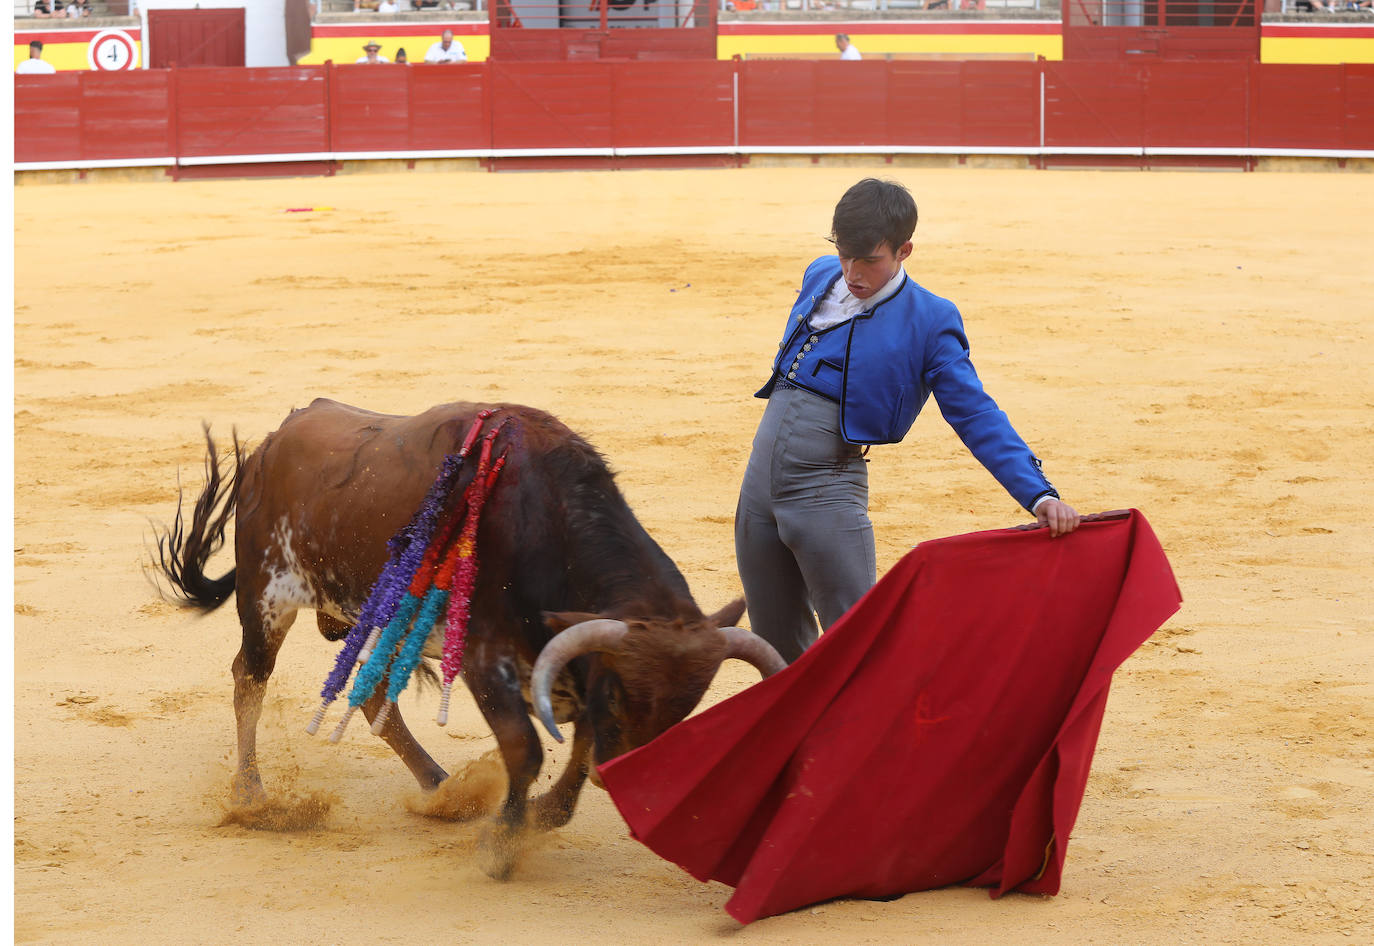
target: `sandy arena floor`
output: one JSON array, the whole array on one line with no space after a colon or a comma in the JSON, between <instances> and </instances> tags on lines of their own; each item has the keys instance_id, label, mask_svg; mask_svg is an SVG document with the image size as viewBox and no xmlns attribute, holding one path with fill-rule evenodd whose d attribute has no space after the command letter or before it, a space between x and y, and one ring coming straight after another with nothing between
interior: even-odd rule
<instances>
[{"instance_id":1,"label":"sandy arena floor","mask_svg":"<svg viewBox=\"0 0 1374 946\"><path fill-rule=\"evenodd\" d=\"M1333 943L1374 941L1374 488L1374 269L1369 259L1374 177L1350 174L1095 173L852 167L625 173L380 174L297 180L22 186L16 194L15 393L15 915L19 943L568 943L589 939L625 943ZM170 520L178 482L200 489L203 419L256 441L316 395L401 414L456 399L521 401L553 410L608 455L631 503L712 611L739 593L730 531L736 491L762 401L756 399L803 265L822 251L834 199L868 169L911 186L923 212L909 273L962 306L979 370L1068 500L1084 512L1131 506L1144 510L1171 556L1185 606L1118 674L1058 898L951 889L880 902L835 902L741 928L721 910L729 888L699 884L631 840L605 793L589 786L573 823L534 846L510 883L491 882L472 863L477 827L418 817L406 808L415 784L386 747L356 723L340 746L303 733L335 651L303 616L282 652L259 734L265 776L273 790L334 798L323 828L275 833L222 824L233 751L230 664L239 640L232 604L200 620L160 602L140 573L149 519ZM1024 521L1016 506L964 451L932 405L905 444L870 454L880 571L920 540ZM417 735L453 770L495 745L465 694L447 730L433 726L433 695L403 700ZM750 670L729 668L711 689L711 703L749 684Z\"/></svg>"}]
</instances>

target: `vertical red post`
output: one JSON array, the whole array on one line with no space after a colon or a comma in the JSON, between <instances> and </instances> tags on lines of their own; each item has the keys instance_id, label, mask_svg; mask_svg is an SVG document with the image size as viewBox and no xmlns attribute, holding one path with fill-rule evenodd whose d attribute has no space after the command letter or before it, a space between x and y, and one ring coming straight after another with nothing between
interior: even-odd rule
<instances>
[{"instance_id":1,"label":"vertical red post","mask_svg":"<svg viewBox=\"0 0 1374 946\"><path fill-rule=\"evenodd\" d=\"M481 63L484 71L482 106L484 124L487 129L487 149L494 149L496 141L494 122L494 94L493 90L495 82L494 72L497 68L493 60L489 59ZM497 161L493 158L488 158L487 167L490 172L494 172L497 168Z\"/></svg>"},{"instance_id":2,"label":"vertical red post","mask_svg":"<svg viewBox=\"0 0 1374 946\"><path fill-rule=\"evenodd\" d=\"M336 162L331 158L335 150L332 108L334 73L332 59L327 59L323 65L324 88L323 92L324 110L324 126L326 151L331 155L328 163L331 176Z\"/></svg>"},{"instance_id":3,"label":"vertical red post","mask_svg":"<svg viewBox=\"0 0 1374 946\"><path fill-rule=\"evenodd\" d=\"M169 120L171 127L169 137L173 147L173 180L180 180L180 159L182 155L181 124L179 119L180 101L180 91L177 71L174 67L167 70L168 101Z\"/></svg>"},{"instance_id":4,"label":"vertical red post","mask_svg":"<svg viewBox=\"0 0 1374 946\"><path fill-rule=\"evenodd\" d=\"M1256 61L1247 63L1246 76L1246 87L1245 140L1247 148L1253 148L1255 144L1254 137L1254 127L1257 111L1255 99L1259 85L1256 73L1262 66Z\"/></svg>"},{"instance_id":5,"label":"vertical red post","mask_svg":"<svg viewBox=\"0 0 1374 946\"><path fill-rule=\"evenodd\" d=\"M92 157L87 151L86 143L87 137L86 130L85 83L87 72L83 71L77 74L76 95L77 117L77 153L79 159L88 159Z\"/></svg>"}]
</instances>

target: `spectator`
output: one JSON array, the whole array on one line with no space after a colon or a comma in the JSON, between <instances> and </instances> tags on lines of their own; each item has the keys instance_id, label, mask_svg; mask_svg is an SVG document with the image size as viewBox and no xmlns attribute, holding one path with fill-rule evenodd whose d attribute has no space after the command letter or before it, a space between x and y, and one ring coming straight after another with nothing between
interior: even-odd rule
<instances>
[{"instance_id":1,"label":"spectator","mask_svg":"<svg viewBox=\"0 0 1374 946\"><path fill-rule=\"evenodd\" d=\"M398 12L398 8L396 4L393 0L380 0L376 9L378 13L391 14Z\"/></svg>"},{"instance_id":2,"label":"spectator","mask_svg":"<svg viewBox=\"0 0 1374 946\"><path fill-rule=\"evenodd\" d=\"M378 54L382 46L376 41L372 40L365 44L364 48L365 52L364 56L355 61L360 64L384 64L390 61L385 57Z\"/></svg>"},{"instance_id":3,"label":"spectator","mask_svg":"<svg viewBox=\"0 0 1374 946\"><path fill-rule=\"evenodd\" d=\"M465 62L466 58L465 50L461 43L455 40L452 30L445 29L441 35L441 40L432 44L425 56L425 63L442 63Z\"/></svg>"},{"instance_id":4,"label":"spectator","mask_svg":"<svg viewBox=\"0 0 1374 946\"><path fill-rule=\"evenodd\" d=\"M851 42L850 37L846 34L837 34L835 38L836 47L840 51L842 60L861 60L862 56L857 47Z\"/></svg>"},{"instance_id":5,"label":"spectator","mask_svg":"<svg viewBox=\"0 0 1374 946\"><path fill-rule=\"evenodd\" d=\"M66 16L69 18L80 18L90 16L90 11L86 4L86 0L70 0L66 6Z\"/></svg>"},{"instance_id":6,"label":"spectator","mask_svg":"<svg viewBox=\"0 0 1374 946\"><path fill-rule=\"evenodd\" d=\"M52 74L56 72L55 67L42 59L43 42L34 40L29 43L29 58L20 63L16 68L16 74Z\"/></svg>"},{"instance_id":7,"label":"spectator","mask_svg":"<svg viewBox=\"0 0 1374 946\"><path fill-rule=\"evenodd\" d=\"M408 64L408 60L406 51L404 47L399 47L395 56L394 63L399 64Z\"/></svg>"},{"instance_id":8,"label":"spectator","mask_svg":"<svg viewBox=\"0 0 1374 946\"><path fill-rule=\"evenodd\" d=\"M47 0L35 0L31 14L35 18L51 18L53 15Z\"/></svg>"}]
</instances>

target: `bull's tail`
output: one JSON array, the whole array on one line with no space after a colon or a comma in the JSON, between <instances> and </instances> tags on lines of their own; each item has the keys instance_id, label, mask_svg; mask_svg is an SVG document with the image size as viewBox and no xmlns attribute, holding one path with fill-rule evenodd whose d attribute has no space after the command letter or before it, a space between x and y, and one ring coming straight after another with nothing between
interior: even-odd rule
<instances>
[{"instance_id":1,"label":"bull's tail","mask_svg":"<svg viewBox=\"0 0 1374 946\"><path fill-rule=\"evenodd\" d=\"M184 607L193 607L208 612L218 607L235 591L236 567L217 579L206 576L205 569L208 561L224 544L226 527L236 505L238 481L245 457L235 429L232 474L226 478L217 449L207 424L204 428L207 445L206 484L195 504L188 529L182 515L180 487L177 511L171 527L156 527L155 569L172 585L172 593L162 592L164 597Z\"/></svg>"}]
</instances>

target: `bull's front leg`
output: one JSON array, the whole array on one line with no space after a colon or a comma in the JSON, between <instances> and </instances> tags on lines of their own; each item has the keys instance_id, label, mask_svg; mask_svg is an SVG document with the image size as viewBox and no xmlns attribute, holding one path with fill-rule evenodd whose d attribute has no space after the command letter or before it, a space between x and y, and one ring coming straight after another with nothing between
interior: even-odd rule
<instances>
[{"instance_id":1,"label":"bull's front leg","mask_svg":"<svg viewBox=\"0 0 1374 946\"><path fill-rule=\"evenodd\" d=\"M589 773L593 740L591 735L592 727L584 713L576 718L570 759L566 768L558 780L547 792L535 799L530 816L530 827L542 831L563 826L571 819L582 787Z\"/></svg>"},{"instance_id":2,"label":"bull's front leg","mask_svg":"<svg viewBox=\"0 0 1374 946\"><path fill-rule=\"evenodd\" d=\"M466 681L483 715L496 737L508 775L508 792L501 809L483 829L478 851L479 867L493 879L507 879L513 870L520 852L522 834L525 829L529 789L539 772L542 762L542 749L536 730L528 716L513 653L470 654L468 666L482 669L465 674Z\"/></svg>"}]
</instances>

